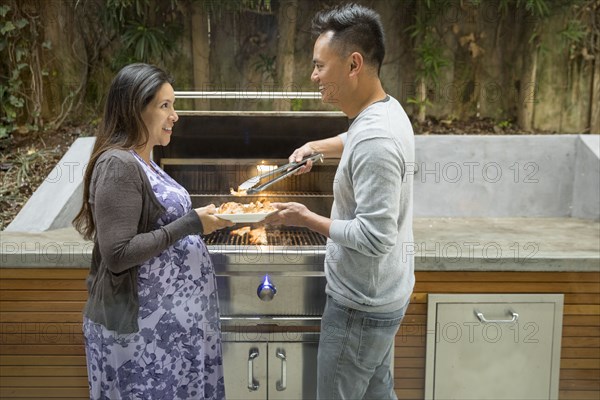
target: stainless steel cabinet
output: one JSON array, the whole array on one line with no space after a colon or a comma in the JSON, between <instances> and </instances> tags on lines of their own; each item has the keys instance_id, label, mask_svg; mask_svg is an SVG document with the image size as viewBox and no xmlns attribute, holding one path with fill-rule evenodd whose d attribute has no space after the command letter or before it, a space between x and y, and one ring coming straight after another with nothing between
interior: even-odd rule
<instances>
[{"instance_id":1,"label":"stainless steel cabinet","mask_svg":"<svg viewBox=\"0 0 600 400\"><path fill-rule=\"evenodd\" d=\"M427 365L425 399L495 400L506 399L557 399L562 325L563 295L428 295Z\"/></svg>"},{"instance_id":2,"label":"stainless steel cabinet","mask_svg":"<svg viewBox=\"0 0 600 400\"><path fill-rule=\"evenodd\" d=\"M272 399L316 399L316 366L318 341L290 342L283 341L263 342L239 342L223 341L225 385L227 399L237 400Z\"/></svg>"}]
</instances>

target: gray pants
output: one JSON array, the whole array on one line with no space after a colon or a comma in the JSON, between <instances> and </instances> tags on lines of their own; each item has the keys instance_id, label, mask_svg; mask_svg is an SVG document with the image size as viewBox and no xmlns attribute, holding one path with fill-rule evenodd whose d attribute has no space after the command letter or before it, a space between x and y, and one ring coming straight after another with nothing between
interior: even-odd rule
<instances>
[{"instance_id":1,"label":"gray pants","mask_svg":"<svg viewBox=\"0 0 600 400\"><path fill-rule=\"evenodd\" d=\"M397 399L393 388L394 384L391 369L395 336L399 328L408 304L398 311L387 313L367 313L343 306L328 296L321 324L321 333L318 351L318 379L317 396L319 400L328 400L339 399L352 400L371 399L375 400Z\"/></svg>"}]
</instances>

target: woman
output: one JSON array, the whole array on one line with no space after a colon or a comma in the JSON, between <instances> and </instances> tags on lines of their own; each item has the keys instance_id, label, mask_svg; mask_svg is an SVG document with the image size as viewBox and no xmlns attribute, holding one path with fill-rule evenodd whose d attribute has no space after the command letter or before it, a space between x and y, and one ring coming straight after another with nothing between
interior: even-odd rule
<instances>
[{"instance_id":1,"label":"woman","mask_svg":"<svg viewBox=\"0 0 600 400\"><path fill-rule=\"evenodd\" d=\"M84 311L84 332L90 394L91 399L221 399L225 398L216 282L213 267L206 247L198 233L207 233L233 225L214 216L215 205L192 209L189 193L150 160L150 152L155 145L165 146L170 142L173 126L179 118L173 108L175 100L170 77L159 68L145 64L133 64L123 68L114 79L109 90L103 119L85 176L83 206L74 221L75 228L86 238L94 241L91 270L87 281L89 295Z\"/></svg>"}]
</instances>

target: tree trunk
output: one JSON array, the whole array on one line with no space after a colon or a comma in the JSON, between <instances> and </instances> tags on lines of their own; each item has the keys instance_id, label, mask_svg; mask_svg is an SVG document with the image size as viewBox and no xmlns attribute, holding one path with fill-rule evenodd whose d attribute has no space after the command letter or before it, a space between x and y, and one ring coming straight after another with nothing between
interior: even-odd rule
<instances>
[{"instance_id":1,"label":"tree trunk","mask_svg":"<svg viewBox=\"0 0 600 400\"><path fill-rule=\"evenodd\" d=\"M427 89L424 78L418 78L416 97L417 105L417 121L421 124L425 122L426 116L427 93Z\"/></svg>"},{"instance_id":2,"label":"tree trunk","mask_svg":"<svg viewBox=\"0 0 600 400\"><path fill-rule=\"evenodd\" d=\"M202 3L198 2L194 2L192 6L192 23L191 23L193 80L195 90L202 91L209 87L210 81L209 69L210 51L209 24L209 17L203 7ZM194 108L197 110L210 109L210 100L194 99Z\"/></svg>"},{"instance_id":3,"label":"tree trunk","mask_svg":"<svg viewBox=\"0 0 600 400\"><path fill-rule=\"evenodd\" d=\"M279 86L281 91L288 92L296 91L293 79L294 69L295 35L297 22L298 0L282 0L279 7L278 16L279 36L277 52L277 73ZM290 111L291 99L276 99L273 104L274 110L281 111Z\"/></svg>"},{"instance_id":4,"label":"tree trunk","mask_svg":"<svg viewBox=\"0 0 600 400\"><path fill-rule=\"evenodd\" d=\"M419 57L419 53L417 53L416 65L417 69L415 103L417 108L416 113L416 119L419 124L423 124L426 118L427 96L427 85L425 76L425 68L423 60ZM422 21L427 21L428 17L427 15L428 11L424 2L420 1L416 3L416 19ZM414 48L415 50L420 48L425 40L426 33L420 30L415 38L415 43Z\"/></svg>"},{"instance_id":5,"label":"tree trunk","mask_svg":"<svg viewBox=\"0 0 600 400\"><path fill-rule=\"evenodd\" d=\"M590 108L590 133L596 134L600 134L600 54L596 54L594 61L594 67L592 79L593 80L591 101Z\"/></svg>"},{"instance_id":6,"label":"tree trunk","mask_svg":"<svg viewBox=\"0 0 600 400\"><path fill-rule=\"evenodd\" d=\"M531 132L533 127L533 119L536 95L537 93L537 64L539 43L538 39L531 40L531 36L535 33L537 24L531 24L533 28L527 29L524 37L525 43L523 57L523 63L521 73L519 92L519 100L517 110L517 122L520 128L526 132Z\"/></svg>"},{"instance_id":7,"label":"tree trunk","mask_svg":"<svg viewBox=\"0 0 600 400\"><path fill-rule=\"evenodd\" d=\"M521 75L519 99L520 105L518 109L518 124L521 129L527 132L531 132L533 125L533 117L537 84L536 80L537 58L537 49L531 49L525 57L526 62L524 62L523 71Z\"/></svg>"}]
</instances>

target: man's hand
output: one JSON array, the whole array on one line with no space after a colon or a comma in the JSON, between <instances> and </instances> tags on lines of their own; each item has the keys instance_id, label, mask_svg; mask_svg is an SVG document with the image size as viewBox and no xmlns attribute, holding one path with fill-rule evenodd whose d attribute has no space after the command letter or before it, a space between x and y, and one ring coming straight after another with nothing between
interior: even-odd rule
<instances>
[{"instance_id":1,"label":"man's hand","mask_svg":"<svg viewBox=\"0 0 600 400\"><path fill-rule=\"evenodd\" d=\"M328 237L331 221L329 218L321 216L309 210L305 205L294 202L290 202L288 203L271 203L278 211L265 219L265 223L276 225L280 225L304 227Z\"/></svg>"},{"instance_id":2,"label":"man's hand","mask_svg":"<svg viewBox=\"0 0 600 400\"><path fill-rule=\"evenodd\" d=\"M310 217L311 212L305 205L294 202L289 202L287 203L271 203L278 211L265 219L265 222L270 224L291 226L306 227L308 218Z\"/></svg>"},{"instance_id":3,"label":"man's hand","mask_svg":"<svg viewBox=\"0 0 600 400\"><path fill-rule=\"evenodd\" d=\"M315 149L311 145L310 143L307 143L301 147L297 149L290 155L289 160L291 162L300 162L304 158L316 153ZM306 173L310 171L313 165L313 161L309 160L301 167L297 170L296 175L302 174Z\"/></svg>"},{"instance_id":4,"label":"man's hand","mask_svg":"<svg viewBox=\"0 0 600 400\"><path fill-rule=\"evenodd\" d=\"M308 142L293 152L289 158L289 162L298 162L308 156L318 153L322 153L325 158L340 158L344 148L343 140L338 135L330 138ZM313 161L308 161L307 163L297 170L296 174L303 174L309 172L313 165Z\"/></svg>"}]
</instances>

